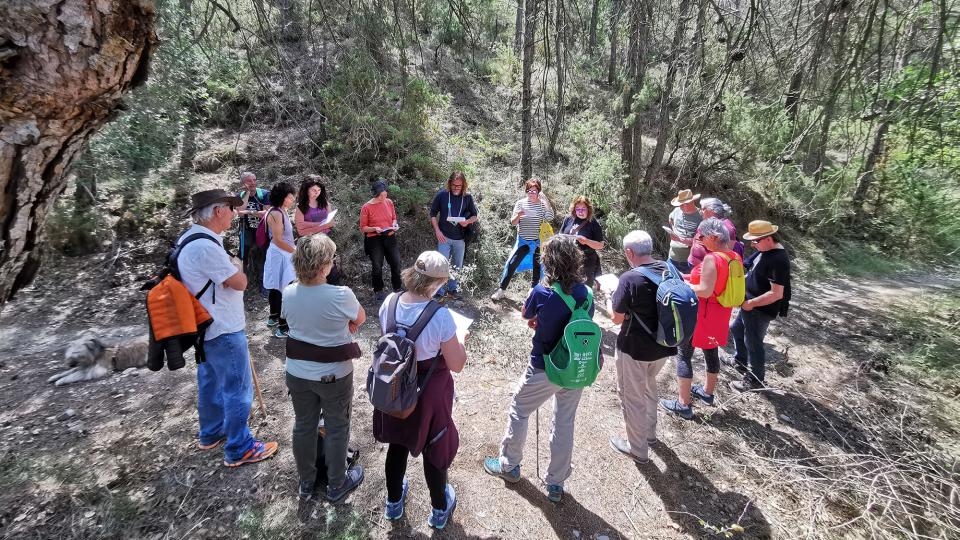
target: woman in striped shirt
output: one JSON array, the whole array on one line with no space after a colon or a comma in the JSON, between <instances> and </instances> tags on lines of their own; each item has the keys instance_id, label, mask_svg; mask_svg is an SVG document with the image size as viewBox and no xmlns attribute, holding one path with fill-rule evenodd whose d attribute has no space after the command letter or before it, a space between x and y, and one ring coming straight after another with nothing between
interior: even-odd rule
<instances>
[{"instance_id":1,"label":"woman in striped shirt","mask_svg":"<svg viewBox=\"0 0 960 540\"><path fill-rule=\"evenodd\" d=\"M532 253L532 265L533 273L531 286L535 287L540 280L540 227L543 222L552 220L555 215L554 211L546 197L542 193L542 188L540 180L534 177L525 183L526 197L518 200L514 205L511 219L511 223L517 226L518 234L516 243L505 265L501 278L498 290L490 297L494 300L505 298L505 290L508 286L514 274L526 257Z\"/></svg>"}]
</instances>

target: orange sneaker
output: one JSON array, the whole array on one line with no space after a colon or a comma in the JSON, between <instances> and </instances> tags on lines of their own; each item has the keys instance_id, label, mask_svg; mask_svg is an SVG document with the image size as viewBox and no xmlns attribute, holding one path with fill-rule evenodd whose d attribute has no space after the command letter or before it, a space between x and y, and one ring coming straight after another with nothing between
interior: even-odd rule
<instances>
[{"instance_id":1,"label":"orange sneaker","mask_svg":"<svg viewBox=\"0 0 960 540\"><path fill-rule=\"evenodd\" d=\"M224 465L228 467L238 467L245 464L256 463L267 459L273 456L278 451L278 442L267 442L255 441L254 446L243 455L239 460L233 461L224 460Z\"/></svg>"},{"instance_id":2,"label":"orange sneaker","mask_svg":"<svg viewBox=\"0 0 960 540\"><path fill-rule=\"evenodd\" d=\"M197 446L200 450L210 450L216 448L226 441L226 436L214 442L209 444L203 444L198 441Z\"/></svg>"}]
</instances>

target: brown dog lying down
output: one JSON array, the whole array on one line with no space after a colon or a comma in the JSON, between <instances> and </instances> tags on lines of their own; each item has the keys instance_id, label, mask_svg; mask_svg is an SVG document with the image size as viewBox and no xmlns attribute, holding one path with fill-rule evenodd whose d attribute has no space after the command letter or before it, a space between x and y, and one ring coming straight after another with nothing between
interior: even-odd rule
<instances>
[{"instance_id":1,"label":"brown dog lying down","mask_svg":"<svg viewBox=\"0 0 960 540\"><path fill-rule=\"evenodd\" d=\"M121 372L132 367L145 367L147 362L148 336L130 338L108 347L93 331L87 330L82 332L78 338L68 344L64 354L65 362L69 369L51 377L47 380L58 386L103 378L115 371Z\"/></svg>"}]
</instances>

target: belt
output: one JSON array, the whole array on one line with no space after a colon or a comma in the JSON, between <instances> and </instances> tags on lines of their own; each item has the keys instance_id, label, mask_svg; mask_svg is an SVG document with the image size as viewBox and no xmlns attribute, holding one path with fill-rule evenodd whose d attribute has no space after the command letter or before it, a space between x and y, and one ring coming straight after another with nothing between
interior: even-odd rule
<instances>
[{"instance_id":1,"label":"belt","mask_svg":"<svg viewBox=\"0 0 960 540\"><path fill-rule=\"evenodd\" d=\"M286 337L286 356L293 359L317 362L322 363L331 363L354 359L362 356L361 351L358 344L354 342L338 346L328 347L322 347L298 340L290 336Z\"/></svg>"}]
</instances>

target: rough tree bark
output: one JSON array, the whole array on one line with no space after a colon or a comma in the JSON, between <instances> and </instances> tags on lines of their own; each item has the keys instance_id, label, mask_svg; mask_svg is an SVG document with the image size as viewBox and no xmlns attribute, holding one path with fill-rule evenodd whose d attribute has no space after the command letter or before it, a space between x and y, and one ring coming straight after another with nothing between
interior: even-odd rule
<instances>
[{"instance_id":1,"label":"rough tree bark","mask_svg":"<svg viewBox=\"0 0 960 540\"><path fill-rule=\"evenodd\" d=\"M521 125L521 180L526 182L532 175L532 90L531 85L532 71L535 52L535 33L537 16L538 0L525 0L525 5L523 30L522 87L522 97L521 108L522 112Z\"/></svg>"},{"instance_id":2,"label":"rough tree bark","mask_svg":"<svg viewBox=\"0 0 960 540\"><path fill-rule=\"evenodd\" d=\"M514 48L515 55L520 56L523 44L524 0L517 0L517 7L515 23Z\"/></svg>"},{"instance_id":3,"label":"rough tree bark","mask_svg":"<svg viewBox=\"0 0 960 540\"><path fill-rule=\"evenodd\" d=\"M648 0L633 0L630 13L629 34L629 44L627 60L627 69L621 101L622 128L621 133L621 161L627 176L624 186L624 192L629 208L636 208L640 202L642 170L642 132L639 120L639 111L634 111L635 99L644 85L648 59L650 35L650 26L652 19L652 3Z\"/></svg>"},{"instance_id":4,"label":"rough tree bark","mask_svg":"<svg viewBox=\"0 0 960 540\"><path fill-rule=\"evenodd\" d=\"M567 35L564 0L557 0L555 12L555 52L557 88L557 95L556 112L554 116L554 123L550 132L548 148L548 155L552 158L557 158L556 147L564 118L565 108L565 84L566 66L564 59L566 45L565 40Z\"/></svg>"},{"instance_id":5,"label":"rough tree bark","mask_svg":"<svg viewBox=\"0 0 960 540\"><path fill-rule=\"evenodd\" d=\"M597 41L597 31L599 15L600 0L593 0L592 5L591 16L589 24L588 53L588 55L592 60Z\"/></svg>"},{"instance_id":6,"label":"rough tree bark","mask_svg":"<svg viewBox=\"0 0 960 540\"><path fill-rule=\"evenodd\" d=\"M608 62L607 77L607 85L613 85L616 80L617 67L618 63L617 58L618 53L619 35L618 27L620 18L625 0L613 0L613 4L611 5L609 38L610 44L610 53Z\"/></svg>"},{"instance_id":7,"label":"rough tree bark","mask_svg":"<svg viewBox=\"0 0 960 540\"><path fill-rule=\"evenodd\" d=\"M146 79L150 53L156 44L153 3L146 0L59 0L20 0L4 3L4 16L0 21L0 136L0 272L0 305L13 296L16 291L29 284L39 269L43 226L48 213L66 186L66 171L92 135L109 120L124 93Z\"/></svg>"}]
</instances>

